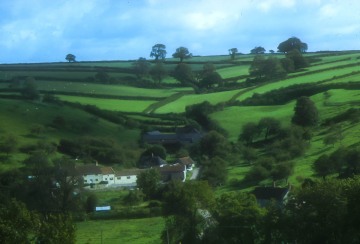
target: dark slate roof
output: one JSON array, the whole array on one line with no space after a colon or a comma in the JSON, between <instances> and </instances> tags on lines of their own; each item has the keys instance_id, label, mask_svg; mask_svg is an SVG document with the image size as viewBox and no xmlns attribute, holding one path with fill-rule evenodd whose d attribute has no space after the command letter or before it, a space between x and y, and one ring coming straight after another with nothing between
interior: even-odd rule
<instances>
[{"instance_id":1,"label":"dark slate roof","mask_svg":"<svg viewBox=\"0 0 360 244\"><path fill-rule=\"evenodd\" d=\"M171 165L165 165L161 167L156 168L161 172L159 173L173 173L184 172L186 170L184 165L178 164L175 164Z\"/></svg>"},{"instance_id":2,"label":"dark slate roof","mask_svg":"<svg viewBox=\"0 0 360 244\"><path fill-rule=\"evenodd\" d=\"M203 135L197 129L190 127L185 127L181 128L177 128L176 133L162 133L158 131L153 131L147 132L142 136L142 140L147 143L154 144L152 143L164 144L185 143L193 143L199 141L202 137Z\"/></svg>"},{"instance_id":3,"label":"dark slate roof","mask_svg":"<svg viewBox=\"0 0 360 244\"><path fill-rule=\"evenodd\" d=\"M76 166L76 171L77 171L79 175L93 175L102 174L101 167L98 166L94 164L86 164L88 165L84 165Z\"/></svg>"},{"instance_id":4,"label":"dark slate roof","mask_svg":"<svg viewBox=\"0 0 360 244\"><path fill-rule=\"evenodd\" d=\"M257 199L265 200L269 200L274 199L280 201L282 201L286 195L289 191L289 189L288 188L272 187L256 187L252 193L254 194Z\"/></svg>"},{"instance_id":5,"label":"dark slate roof","mask_svg":"<svg viewBox=\"0 0 360 244\"><path fill-rule=\"evenodd\" d=\"M160 157L159 156L155 156L149 155L151 156L145 156L141 157L140 162L139 164L140 168L147 168L154 167L166 164L168 163Z\"/></svg>"},{"instance_id":6,"label":"dark slate roof","mask_svg":"<svg viewBox=\"0 0 360 244\"><path fill-rule=\"evenodd\" d=\"M145 170L137 169L127 169L125 170L121 170L123 171L116 172L116 176L127 176L138 175Z\"/></svg>"}]
</instances>

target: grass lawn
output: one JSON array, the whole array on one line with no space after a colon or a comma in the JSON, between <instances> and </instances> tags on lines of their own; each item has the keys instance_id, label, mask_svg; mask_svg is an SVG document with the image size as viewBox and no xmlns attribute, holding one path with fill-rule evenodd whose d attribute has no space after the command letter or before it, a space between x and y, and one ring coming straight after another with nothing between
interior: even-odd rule
<instances>
[{"instance_id":1,"label":"grass lawn","mask_svg":"<svg viewBox=\"0 0 360 244\"><path fill-rule=\"evenodd\" d=\"M358 71L358 67L354 66L355 67L349 67L341 69L334 70L330 70L313 74L300 76L299 77L289 78L277 82L266 84L254 89L247 92L246 92L240 96L239 96L237 100L243 100L247 98L252 96L255 92L261 94L272 90L286 87L297 84L302 84L318 82L327 79L333 78L334 76L338 76L346 74L349 74L354 71Z\"/></svg>"},{"instance_id":2,"label":"grass lawn","mask_svg":"<svg viewBox=\"0 0 360 244\"><path fill-rule=\"evenodd\" d=\"M223 128L228 132L229 136L229 140L233 141L237 140L240 133L243 125L249 122L253 122L257 123L261 118L266 117L272 117L278 119L285 126L289 125L291 118L293 114L293 109L295 104L296 103L292 102L285 105L277 106L237 106L227 107L222 111L216 112L211 114L211 118L218 122L222 128Z\"/></svg>"},{"instance_id":3,"label":"grass lawn","mask_svg":"<svg viewBox=\"0 0 360 244\"><path fill-rule=\"evenodd\" d=\"M126 112L140 112L144 111L147 107L156 102L157 101L135 100L131 100L109 99L99 98L83 97L75 96L59 95L58 98L63 101L73 102L77 102L81 104L88 105L94 105L101 109L108 110Z\"/></svg>"},{"instance_id":4,"label":"grass lawn","mask_svg":"<svg viewBox=\"0 0 360 244\"><path fill-rule=\"evenodd\" d=\"M234 90L230 91L220 92L205 94L194 94L182 96L182 97L157 109L156 108L156 113L161 113L159 114L168 113L181 113L185 112L185 107L191 105L201 103L205 101L207 101L211 103L212 104L217 104L217 103L229 101L232 97L233 96L238 93L238 90Z\"/></svg>"},{"instance_id":5,"label":"grass lawn","mask_svg":"<svg viewBox=\"0 0 360 244\"><path fill-rule=\"evenodd\" d=\"M75 82L49 81L36 81L36 86L37 84L39 90L59 91L70 92L76 92L94 94L110 95L127 96L132 96L155 97L166 97L178 92L191 90L191 88L182 88L160 89L154 89L140 88L121 85L110 85L89 83Z\"/></svg>"},{"instance_id":6,"label":"grass lawn","mask_svg":"<svg viewBox=\"0 0 360 244\"><path fill-rule=\"evenodd\" d=\"M217 71L221 76L224 79L245 75L248 75L249 73L249 69L250 65L242 65L238 66L234 66L225 68L217 69Z\"/></svg>"},{"instance_id":7,"label":"grass lawn","mask_svg":"<svg viewBox=\"0 0 360 244\"><path fill-rule=\"evenodd\" d=\"M81 244L96 244L100 243L107 244L121 243L142 244L156 244L161 243L161 233L164 227L164 219L161 217L153 217L155 218L114 220L103 220L79 222L76 224L77 228L76 243Z\"/></svg>"}]
</instances>

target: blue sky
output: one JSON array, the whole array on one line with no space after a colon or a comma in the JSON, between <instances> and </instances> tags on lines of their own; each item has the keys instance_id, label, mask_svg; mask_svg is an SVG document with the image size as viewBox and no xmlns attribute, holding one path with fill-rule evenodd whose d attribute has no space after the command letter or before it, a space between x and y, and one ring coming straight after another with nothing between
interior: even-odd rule
<instances>
[{"instance_id":1,"label":"blue sky","mask_svg":"<svg viewBox=\"0 0 360 244\"><path fill-rule=\"evenodd\" d=\"M152 46L157 43L165 44L169 58L180 45L186 47L195 55L210 55L227 54L227 49L235 47L242 53L247 53L256 46L262 46L267 50L276 50L279 43L292 36L296 36L309 45L309 51L360 49L360 1L356 0L52 0L0 0L0 63L45 62L65 61L66 54L71 53L76 55L78 61L93 60L126 60L144 57L148 59Z\"/></svg>"}]
</instances>

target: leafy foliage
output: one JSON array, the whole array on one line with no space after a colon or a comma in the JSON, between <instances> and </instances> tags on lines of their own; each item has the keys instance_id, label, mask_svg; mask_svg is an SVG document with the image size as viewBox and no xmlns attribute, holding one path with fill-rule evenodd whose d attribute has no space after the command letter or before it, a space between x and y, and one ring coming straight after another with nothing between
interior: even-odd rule
<instances>
[{"instance_id":1,"label":"leafy foliage","mask_svg":"<svg viewBox=\"0 0 360 244\"><path fill-rule=\"evenodd\" d=\"M292 123L300 126L307 127L314 126L318 124L319 118L318 111L314 103L310 98L304 96L299 98L298 97L294 110L295 112L293 117L292 118Z\"/></svg>"}]
</instances>

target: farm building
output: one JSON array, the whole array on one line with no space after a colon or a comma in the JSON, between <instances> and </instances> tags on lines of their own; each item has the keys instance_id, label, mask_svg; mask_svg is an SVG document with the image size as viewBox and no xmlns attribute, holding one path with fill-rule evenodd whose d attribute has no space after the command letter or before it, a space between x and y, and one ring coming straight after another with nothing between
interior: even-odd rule
<instances>
[{"instance_id":1,"label":"farm building","mask_svg":"<svg viewBox=\"0 0 360 244\"><path fill-rule=\"evenodd\" d=\"M171 144L189 144L198 142L203 136L203 134L195 128L187 126L182 128L177 129L175 133L163 133L159 131L154 131L146 132L142 137L142 139L144 143L153 144L164 144L162 145Z\"/></svg>"},{"instance_id":2,"label":"farm building","mask_svg":"<svg viewBox=\"0 0 360 244\"><path fill-rule=\"evenodd\" d=\"M256 198L258 203L261 207L265 207L270 201L274 200L280 205L282 205L286 199L290 189L289 188L273 187L256 187L252 193L254 194Z\"/></svg>"}]
</instances>

